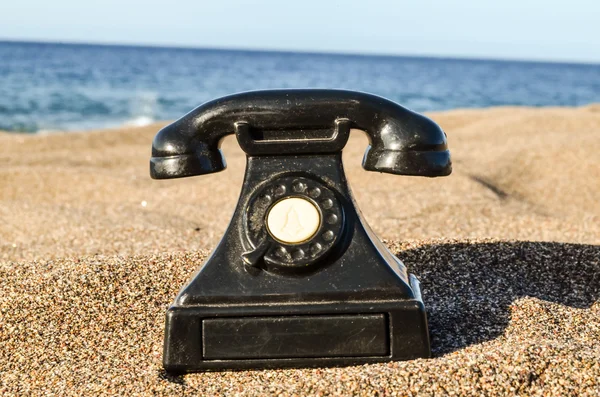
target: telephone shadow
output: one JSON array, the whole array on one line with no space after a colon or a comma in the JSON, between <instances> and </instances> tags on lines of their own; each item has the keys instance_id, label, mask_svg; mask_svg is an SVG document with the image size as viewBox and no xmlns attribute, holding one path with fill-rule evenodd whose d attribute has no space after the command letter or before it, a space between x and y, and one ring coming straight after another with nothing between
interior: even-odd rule
<instances>
[{"instance_id":1,"label":"telephone shadow","mask_svg":"<svg viewBox=\"0 0 600 397\"><path fill-rule=\"evenodd\" d=\"M395 253L420 280L423 298L427 309L433 356L439 356L478 343L494 339L503 333L510 321L510 305L519 297L532 297L577 308L589 308L600 297L600 246L545 242L522 242L463 243L432 245Z\"/></svg>"}]
</instances>

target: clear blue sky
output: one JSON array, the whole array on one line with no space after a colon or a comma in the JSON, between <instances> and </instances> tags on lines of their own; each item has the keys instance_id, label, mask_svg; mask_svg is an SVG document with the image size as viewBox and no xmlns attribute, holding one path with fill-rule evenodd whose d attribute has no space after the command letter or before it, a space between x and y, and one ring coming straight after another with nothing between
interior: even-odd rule
<instances>
[{"instance_id":1,"label":"clear blue sky","mask_svg":"<svg viewBox=\"0 0 600 397\"><path fill-rule=\"evenodd\" d=\"M362 1L290 0L243 1L221 0L2 0L0 7L0 39L142 44L210 47L419 55L456 56L600 62L600 0L366 0Z\"/></svg>"}]
</instances>

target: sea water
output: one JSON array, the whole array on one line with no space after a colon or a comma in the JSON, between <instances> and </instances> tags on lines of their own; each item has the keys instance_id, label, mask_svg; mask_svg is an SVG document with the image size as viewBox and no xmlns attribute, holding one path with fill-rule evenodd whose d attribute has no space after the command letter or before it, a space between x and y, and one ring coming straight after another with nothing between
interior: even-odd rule
<instances>
[{"instance_id":1,"label":"sea water","mask_svg":"<svg viewBox=\"0 0 600 397\"><path fill-rule=\"evenodd\" d=\"M176 119L207 100L241 91L272 88L338 88L364 91L384 96L416 111L431 111L458 108L477 108L506 105L547 106L576 106L600 101L600 65L394 56L353 55L122 46L40 43L0 42L0 130L30 133L45 131L82 130L129 125L143 125L159 120Z\"/></svg>"}]
</instances>

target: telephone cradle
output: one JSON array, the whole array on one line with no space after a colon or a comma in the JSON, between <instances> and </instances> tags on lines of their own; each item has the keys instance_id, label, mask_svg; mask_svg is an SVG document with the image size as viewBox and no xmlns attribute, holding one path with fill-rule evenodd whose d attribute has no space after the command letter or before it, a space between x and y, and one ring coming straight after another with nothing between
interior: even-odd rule
<instances>
[{"instance_id":1,"label":"telephone cradle","mask_svg":"<svg viewBox=\"0 0 600 397\"><path fill-rule=\"evenodd\" d=\"M352 196L343 170L342 151L353 128L365 131L370 141L362 163L366 170L402 175L434 177L451 174L451 163L445 133L431 120L379 96L352 91L307 89L255 91L232 95L205 103L158 132L153 142L150 170L153 179L165 179L207 174L223 170L226 166L219 144L226 135L234 134L247 156L246 172L239 200L228 228L219 244L167 310L163 362L165 370L176 373L213 370L346 365L430 357L430 348L426 312L421 296L419 282L375 235L363 218Z\"/></svg>"}]
</instances>

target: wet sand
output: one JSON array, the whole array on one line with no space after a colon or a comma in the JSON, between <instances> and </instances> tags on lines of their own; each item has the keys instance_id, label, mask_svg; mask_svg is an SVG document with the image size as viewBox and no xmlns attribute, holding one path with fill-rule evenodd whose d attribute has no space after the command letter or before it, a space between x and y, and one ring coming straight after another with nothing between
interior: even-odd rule
<instances>
[{"instance_id":1,"label":"wet sand","mask_svg":"<svg viewBox=\"0 0 600 397\"><path fill-rule=\"evenodd\" d=\"M5 395L255 395L562 395L598 395L600 386L600 104L577 108L498 108L482 110L458 110L429 114L446 130L455 168L451 177L434 179L402 177L364 172L360 166L367 138L356 133L345 149L345 166L356 199L371 227L420 279L428 312L434 359L339 368L250 371L168 376L161 369L164 312L179 289L217 243L230 218L243 178L244 156L232 137L223 144L229 169L219 174L157 182L148 177L151 140L160 125L98 132L27 136L0 133L0 200L0 394Z\"/></svg>"}]
</instances>

